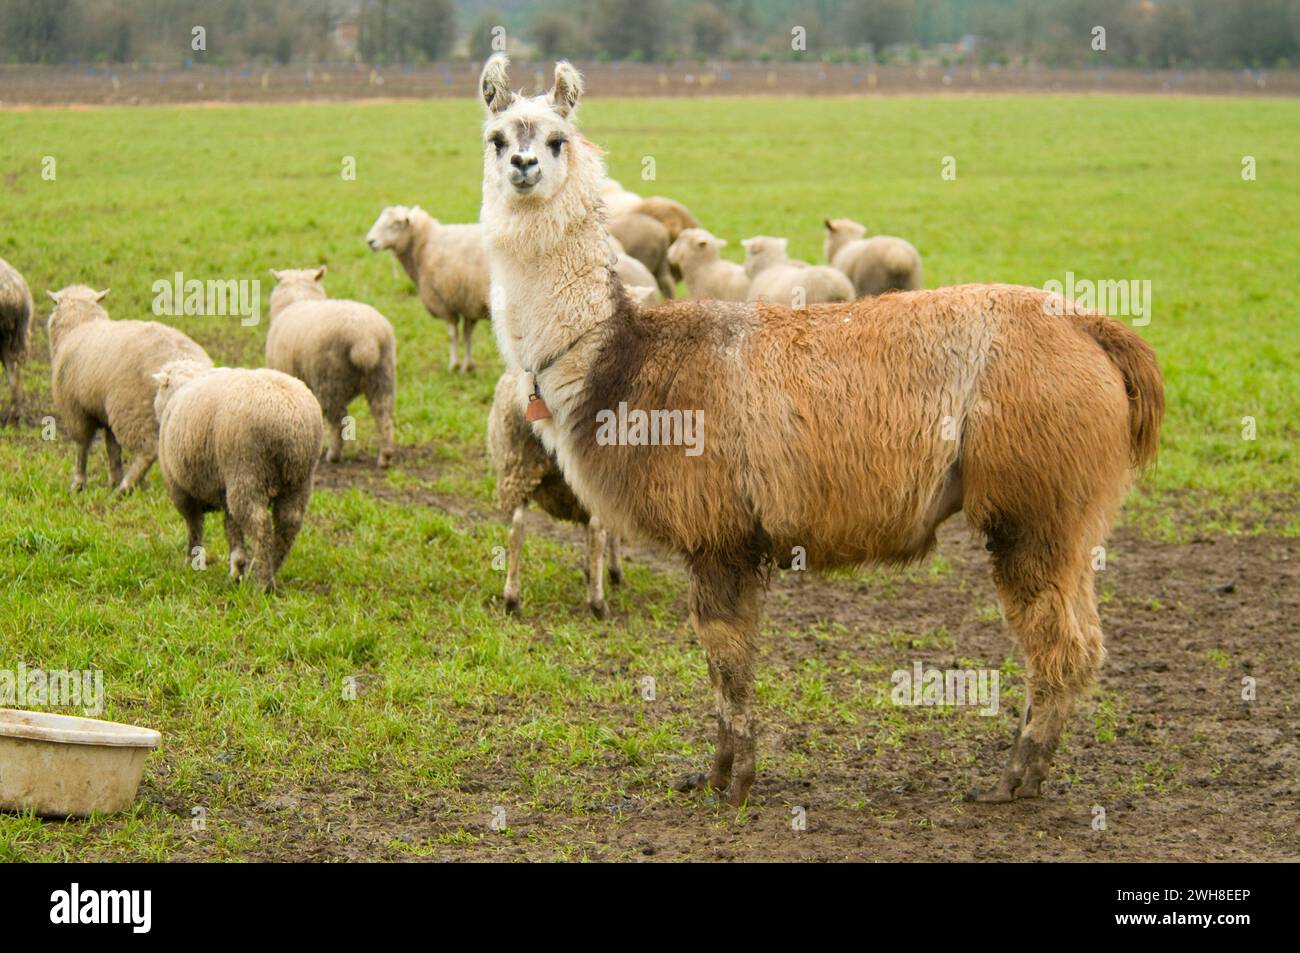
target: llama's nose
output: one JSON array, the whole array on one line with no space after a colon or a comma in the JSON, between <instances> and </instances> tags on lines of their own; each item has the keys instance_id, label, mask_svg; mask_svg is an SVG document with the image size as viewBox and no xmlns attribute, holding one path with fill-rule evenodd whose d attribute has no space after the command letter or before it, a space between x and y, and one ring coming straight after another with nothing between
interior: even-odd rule
<instances>
[{"instance_id":1,"label":"llama's nose","mask_svg":"<svg viewBox=\"0 0 1300 953\"><path fill-rule=\"evenodd\" d=\"M511 156L511 165L522 172L527 172L539 164L536 156L531 153L517 153Z\"/></svg>"}]
</instances>

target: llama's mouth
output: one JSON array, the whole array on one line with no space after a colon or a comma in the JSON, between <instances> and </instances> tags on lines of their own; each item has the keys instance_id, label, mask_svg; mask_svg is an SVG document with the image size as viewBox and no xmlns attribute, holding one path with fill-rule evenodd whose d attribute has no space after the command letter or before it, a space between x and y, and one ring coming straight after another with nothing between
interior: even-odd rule
<instances>
[{"instance_id":1,"label":"llama's mouth","mask_svg":"<svg viewBox=\"0 0 1300 953\"><path fill-rule=\"evenodd\" d=\"M540 173L532 171L526 172L522 172L515 170L510 173L509 178L511 184L517 193L525 194L531 191L536 185L540 179Z\"/></svg>"}]
</instances>

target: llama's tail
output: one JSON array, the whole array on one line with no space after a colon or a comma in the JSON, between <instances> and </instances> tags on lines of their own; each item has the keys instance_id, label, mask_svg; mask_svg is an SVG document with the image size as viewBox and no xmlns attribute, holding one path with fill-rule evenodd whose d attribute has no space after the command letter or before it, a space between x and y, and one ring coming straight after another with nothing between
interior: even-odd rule
<instances>
[{"instance_id":1,"label":"llama's tail","mask_svg":"<svg viewBox=\"0 0 1300 953\"><path fill-rule=\"evenodd\" d=\"M349 358L354 367L367 372L373 370L378 366L380 359L380 350L378 342L372 337L366 336L354 343L349 350Z\"/></svg>"},{"instance_id":2,"label":"llama's tail","mask_svg":"<svg viewBox=\"0 0 1300 953\"><path fill-rule=\"evenodd\" d=\"M1156 458L1160 431L1165 409L1164 385L1154 351L1141 337L1118 321L1101 314L1074 313L1072 317L1077 327L1094 339L1122 374L1129 400L1130 453L1133 466L1139 469L1150 465Z\"/></svg>"}]
</instances>

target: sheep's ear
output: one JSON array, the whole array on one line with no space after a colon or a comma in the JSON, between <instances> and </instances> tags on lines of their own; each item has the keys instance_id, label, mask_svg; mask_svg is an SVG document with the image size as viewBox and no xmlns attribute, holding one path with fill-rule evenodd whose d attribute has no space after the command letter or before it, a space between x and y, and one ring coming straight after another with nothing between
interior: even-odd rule
<instances>
[{"instance_id":1,"label":"sheep's ear","mask_svg":"<svg viewBox=\"0 0 1300 953\"><path fill-rule=\"evenodd\" d=\"M61 297L61 293L53 291L47 289L46 293L49 298L56 304L60 302Z\"/></svg>"},{"instance_id":2,"label":"sheep's ear","mask_svg":"<svg viewBox=\"0 0 1300 953\"><path fill-rule=\"evenodd\" d=\"M508 76L509 58L503 51L493 54L486 62L481 74L480 83L481 93L485 107L490 114L500 113L511 105L515 99L515 93L510 89Z\"/></svg>"},{"instance_id":3,"label":"sheep's ear","mask_svg":"<svg viewBox=\"0 0 1300 953\"><path fill-rule=\"evenodd\" d=\"M824 223L825 227L828 232L835 232L835 226L829 218L825 218Z\"/></svg>"},{"instance_id":4,"label":"sheep's ear","mask_svg":"<svg viewBox=\"0 0 1300 953\"><path fill-rule=\"evenodd\" d=\"M268 269L269 273L275 278L277 282L281 280L281 273L275 269Z\"/></svg>"},{"instance_id":5,"label":"sheep's ear","mask_svg":"<svg viewBox=\"0 0 1300 953\"><path fill-rule=\"evenodd\" d=\"M151 378L157 387L160 388L167 384L170 378L170 372L166 370L160 370L151 375Z\"/></svg>"},{"instance_id":6,"label":"sheep's ear","mask_svg":"<svg viewBox=\"0 0 1300 953\"><path fill-rule=\"evenodd\" d=\"M700 237L697 241L697 246L703 248L709 246L709 238L705 237Z\"/></svg>"},{"instance_id":7,"label":"sheep's ear","mask_svg":"<svg viewBox=\"0 0 1300 953\"><path fill-rule=\"evenodd\" d=\"M110 290L108 287L102 290L95 293L94 300L97 302L102 300L109 294Z\"/></svg>"},{"instance_id":8,"label":"sheep's ear","mask_svg":"<svg viewBox=\"0 0 1300 953\"><path fill-rule=\"evenodd\" d=\"M562 117L568 118L576 108L583 92L583 83L581 75L568 61L560 61L556 64L554 76L554 85L549 94L549 100L554 110Z\"/></svg>"},{"instance_id":9,"label":"sheep's ear","mask_svg":"<svg viewBox=\"0 0 1300 953\"><path fill-rule=\"evenodd\" d=\"M321 281L327 272L327 266L323 265L314 271L313 280L317 282Z\"/></svg>"}]
</instances>

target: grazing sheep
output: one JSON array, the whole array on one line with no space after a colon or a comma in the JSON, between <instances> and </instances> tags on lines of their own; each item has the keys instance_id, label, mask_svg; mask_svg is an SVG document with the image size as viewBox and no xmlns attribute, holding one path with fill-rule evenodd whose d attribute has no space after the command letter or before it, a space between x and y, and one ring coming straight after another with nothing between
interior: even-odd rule
<instances>
[{"instance_id":1,"label":"grazing sheep","mask_svg":"<svg viewBox=\"0 0 1300 953\"><path fill-rule=\"evenodd\" d=\"M615 257L614 272L630 293L634 287L638 289L649 286L647 297L653 300L662 300L655 278L641 262L627 254L617 239L608 235L608 241Z\"/></svg>"},{"instance_id":2,"label":"grazing sheep","mask_svg":"<svg viewBox=\"0 0 1300 953\"><path fill-rule=\"evenodd\" d=\"M675 297L675 284L667 258L667 253L670 242L667 228L657 220L648 216L636 213L619 216L608 221L608 233L621 244L627 254L641 262L654 276L661 293L666 300Z\"/></svg>"},{"instance_id":3,"label":"grazing sheep","mask_svg":"<svg viewBox=\"0 0 1300 953\"><path fill-rule=\"evenodd\" d=\"M5 261L0 258L0 359L10 387L14 415L19 412L21 403L21 366L26 360L30 331L30 324L34 309L32 297L27 284L20 273Z\"/></svg>"},{"instance_id":4,"label":"grazing sheep","mask_svg":"<svg viewBox=\"0 0 1300 953\"><path fill-rule=\"evenodd\" d=\"M829 266L814 266L802 261L789 259L787 253L787 239L759 236L741 242L746 251L745 273L752 278L747 299L752 302L763 301L799 308L812 304L849 302L855 298L853 285L844 274Z\"/></svg>"},{"instance_id":5,"label":"grazing sheep","mask_svg":"<svg viewBox=\"0 0 1300 953\"><path fill-rule=\"evenodd\" d=\"M557 520L577 523L586 527L587 555L585 567L588 583L588 604L596 618L604 618L608 615L603 586L603 564L607 540L609 552L609 582L616 587L622 580L619 537L606 532L579 503L566 483L553 457L533 433L519 402L519 389L517 376L508 370L499 378L488 422L487 435L489 453L496 477L496 496L501 508L511 519L504 599L507 611L518 612L521 602L519 573L524 534L524 514L530 501L536 502L542 510Z\"/></svg>"},{"instance_id":6,"label":"grazing sheep","mask_svg":"<svg viewBox=\"0 0 1300 953\"><path fill-rule=\"evenodd\" d=\"M157 387L155 412L160 423L159 463L170 497L188 526L187 563L202 549L205 513L224 511L231 581L239 581L250 562L244 549L246 536L252 544L252 566L260 585L269 592L276 587L275 576L299 532L311 496L313 477L324 439L321 407L306 385L292 376L270 369L215 369L207 364L186 360L169 362L153 376Z\"/></svg>"},{"instance_id":7,"label":"grazing sheep","mask_svg":"<svg viewBox=\"0 0 1300 953\"><path fill-rule=\"evenodd\" d=\"M1134 472L1155 458L1164 407L1163 381L1152 349L1127 325L1034 288L979 284L908 292L798 310L768 304L671 302L646 310L631 304L612 274L598 213L602 160L571 119L583 89L580 74L566 62L557 65L551 92L527 99L509 89L506 56L497 53L485 65L479 86L486 106L482 217L493 276L504 304L494 316L510 367L528 369L519 389L543 401L532 428L555 457L576 497L609 531L655 539L684 556L690 574L690 620L705 651L718 714L718 743L711 773L685 780L682 789L708 787L743 805L756 775L755 665L760 591L771 567L798 562L810 569L919 559L934 545L936 526L960 510L986 539L1005 618L1026 654L1026 712L1002 778L980 801L1037 797L1070 712L1094 681L1104 654L1092 569L1092 548L1102 544ZM614 407L627 414L678 413L681 424L664 440L611 439L607 423ZM563 147L544 151L525 192L511 175L511 160L527 148L521 129L536 143L556 139ZM684 431L688 413L708 426L698 444Z\"/></svg>"},{"instance_id":8,"label":"grazing sheep","mask_svg":"<svg viewBox=\"0 0 1300 953\"><path fill-rule=\"evenodd\" d=\"M489 277L480 224L441 224L419 207L392 206L383 210L367 235L366 242L372 251L391 249L417 287L421 302L432 316L446 320L449 327L450 349L449 369L470 372L476 367L472 354L472 339L475 322L489 317ZM458 340L463 348L463 357L458 357Z\"/></svg>"},{"instance_id":9,"label":"grazing sheep","mask_svg":"<svg viewBox=\"0 0 1300 953\"><path fill-rule=\"evenodd\" d=\"M210 367L212 362L202 347L180 331L156 322L127 320L113 321L99 303L108 293L74 285L48 295L56 304L48 320L53 400L61 422L78 447L72 490L79 491L85 486L88 449L97 431L103 429L114 495L130 492L145 476L157 453L158 424L154 414L155 383L152 376L167 362L187 357ZM132 455L130 467L123 476L122 448Z\"/></svg>"},{"instance_id":10,"label":"grazing sheep","mask_svg":"<svg viewBox=\"0 0 1300 953\"><path fill-rule=\"evenodd\" d=\"M670 247L668 257L670 263L681 270L690 298L729 301L747 301L751 281L742 266L721 258L721 249L728 243L699 228L688 228L682 232Z\"/></svg>"},{"instance_id":11,"label":"grazing sheep","mask_svg":"<svg viewBox=\"0 0 1300 953\"><path fill-rule=\"evenodd\" d=\"M884 235L866 238L866 226L848 219L826 219L824 245L827 262L852 280L857 298L900 290L917 290L923 287L921 258L915 247L903 239Z\"/></svg>"},{"instance_id":12,"label":"grazing sheep","mask_svg":"<svg viewBox=\"0 0 1300 953\"><path fill-rule=\"evenodd\" d=\"M647 215L659 221L668 231L670 243L676 240L685 229L701 229L700 223L685 206L673 200L658 195L644 200L628 209L630 213Z\"/></svg>"},{"instance_id":13,"label":"grazing sheep","mask_svg":"<svg viewBox=\"0 0 1300 953\"><path fill-rule=\"evenodd\" d=\"M321 281L327 270L324 266L316 269L271 271L278 282L270 297L270 325L266 342L266 366L291 375L305 382L320 403L329 426L330 443L326 459L336 463L342 458L343 426L350 401L364 393L380 435L379 467L388 467L393 460L396 347L392 325L373 307L354 301L328 299Z\"/></svg>"},{"instance_id":14,"label":"grazing sheep","mask_svg":"<svg viewBox=\"0 0 1300 953\"><path fill-rule=\"evenodd\" d=\"M605 213L608 218L618 217L629 212L644 200L639 194L626 190L618 181L607 177L602 183L600 189L600 196L605 209Z\"/></svg>"}]
</instances>

